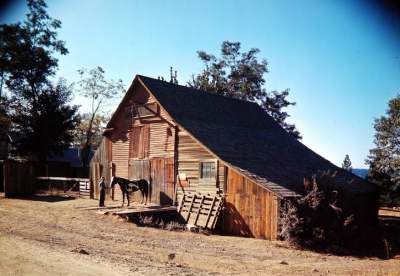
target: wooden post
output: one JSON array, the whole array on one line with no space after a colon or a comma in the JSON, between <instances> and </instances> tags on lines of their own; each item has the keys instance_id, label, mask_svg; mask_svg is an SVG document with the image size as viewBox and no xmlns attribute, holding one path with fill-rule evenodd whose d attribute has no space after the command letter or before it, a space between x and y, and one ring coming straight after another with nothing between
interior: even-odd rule
<instances>
[{"instance_id":1,"label":"wooden post","mask_svg":"<svg viewBox=\"0 0 400 276\"><path fill-rule=\"evenodd\" d=\"M184 202L185 196L185 194L183 194L179 204L178 210L179 214L182 210Z\"/></svg>"},{"instance_id":2,"label":"wooden post","mask_svg":"<svg viewBox=\"0 0 400 276\"><path fill-rule=\"evenodd\" d=\"M175 183L178 181L174 181L174 193L173 202L173 206L175 206L177 199L177 189L178 191L177 186L179 186ZM177 174L175 180L176 178L179 182L180 185L180 181L179 174Z\"/></svg>"}]
</instances>

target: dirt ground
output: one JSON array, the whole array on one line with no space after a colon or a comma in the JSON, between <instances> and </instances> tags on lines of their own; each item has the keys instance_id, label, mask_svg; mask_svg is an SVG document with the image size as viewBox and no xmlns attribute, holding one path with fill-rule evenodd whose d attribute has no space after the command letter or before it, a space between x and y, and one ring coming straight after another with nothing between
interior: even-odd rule
<instances>
[{"instance_id":1,"label":"dirt ground","mask_svg":"<svg viewBox=\"0 0 400 276\"><path fill-rule=\"evenodd\" d=\"M91 210L83 210L77 207L94 206L98 203L92 200L84 199L67 200L60 197L36 196L29 199L7 199L0 197L0 275L214 275L224 274L235 275L392 275L400 275L400 258L385 260L366 258L342 257L292 249L282 242L274 242L245 238L198 234L187 232L176 232L145 227L141 227L111 215L103 215Z\"/></svg>"}]
</instances>

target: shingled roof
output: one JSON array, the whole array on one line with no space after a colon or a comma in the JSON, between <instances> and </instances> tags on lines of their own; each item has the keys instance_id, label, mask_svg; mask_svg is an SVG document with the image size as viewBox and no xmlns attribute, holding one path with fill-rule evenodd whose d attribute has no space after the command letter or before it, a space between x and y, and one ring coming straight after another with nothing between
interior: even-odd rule
<instances>
[{"instance_id":1,"label":"shingled roof","mask_svg":"<svg viewBox=\"0 0 400 276\"><path fill-rule=\"evenodd\" d=\"M293 196L303 191L303 177L312 175L320 171L326 171L337 172L337 183L352 192L357 193L375 192L375 187L364 180L336 166L307 147L290 135L263 110L260 106L255 103L229 98L147 77L138 75L138 77L175 121L222 160L275 193L282 197Z\"/></svg>"}]
</instances>

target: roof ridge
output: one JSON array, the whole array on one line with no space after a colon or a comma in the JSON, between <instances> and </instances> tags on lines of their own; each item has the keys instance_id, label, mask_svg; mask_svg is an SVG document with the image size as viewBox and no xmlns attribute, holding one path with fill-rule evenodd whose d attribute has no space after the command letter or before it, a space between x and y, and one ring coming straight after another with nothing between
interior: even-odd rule
<instances>
[{"instance_id":1,"label":"roof ridge","mask_svg":"<svg viewBox=\"0 0 400 276\"><path fill-rule=\"evenodd\" d=\"M167 84L171 86L176 86L182 88L189 89L197 91L201 93L205 93L212 96L219 97L230 100L243 102L245 103L254 104L260 107L256 102L250 101L244 99L234 98L218 94L208 91L203 90L189 86L186 86L169 82L164 80L157 79L152 77L145 76L140 74L137 74L137 77L141 78L145 78L153 80L159 82L163 84Z\"/></svg>"}]
</instances>

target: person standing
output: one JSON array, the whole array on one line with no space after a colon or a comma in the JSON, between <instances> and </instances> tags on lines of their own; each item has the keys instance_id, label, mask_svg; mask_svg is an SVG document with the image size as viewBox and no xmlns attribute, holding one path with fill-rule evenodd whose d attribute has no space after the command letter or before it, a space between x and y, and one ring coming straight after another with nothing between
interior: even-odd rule
<instances>
[{"instance_id":1,"label":"person standing","mask_svg":"<svg viewBox=\"0 0 400 276\"><path fill-rule=\"evenodd\" d=\"M100 196L99 203L99 207L105 207L104 203L105 199L105 195L106 187L105 178L103 175L100 179L99 186Z\"/></svg>"}]
</instances>

